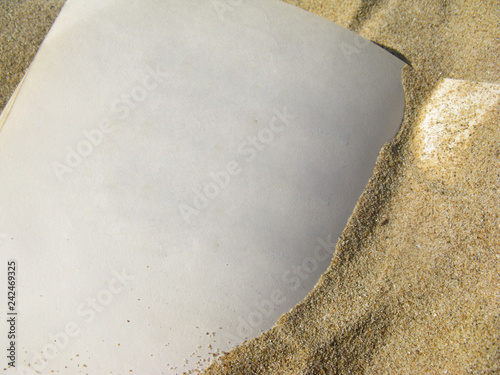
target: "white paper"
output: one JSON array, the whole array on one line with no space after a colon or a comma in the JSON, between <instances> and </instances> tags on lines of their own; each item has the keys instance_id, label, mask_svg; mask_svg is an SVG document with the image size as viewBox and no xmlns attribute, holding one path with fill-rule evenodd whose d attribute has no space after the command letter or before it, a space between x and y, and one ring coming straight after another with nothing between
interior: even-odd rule
<instances>
[{"instance_id":1,"label":"white paper","mask_svg":"<svg viewBox=\"0 0 500 375\"><path fill-rule=\"evenodd\" d=\"M136 1L68 0L33 62L0 132L0 280L5 280L0 292L7 306L7 260L16 260L16 365L18 373L104 373L175 374L205 365L213 352L225 350L270 328L277 319L307 295L331 261L334 245L371 174L380 148L396 134L402 120L404 99L400 76L403 63L377 46L328 21L278 1L173 1ZM7 350L8 315L0 326Z\"/></svg>"}]
</instances>

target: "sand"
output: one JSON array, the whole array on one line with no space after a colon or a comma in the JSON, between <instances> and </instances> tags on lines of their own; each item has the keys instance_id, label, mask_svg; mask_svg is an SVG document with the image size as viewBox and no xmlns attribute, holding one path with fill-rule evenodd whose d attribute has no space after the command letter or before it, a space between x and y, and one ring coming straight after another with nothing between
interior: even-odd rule
<instances>
[{"instance_id":1,"label":"sand","mask_svg":"<svg viewBox=\"0 0 500 375\"><path fill-rule=\"evenodd\" d=\"M305 300L281 318L271 330L223 355L207 370L206 374L320 374L500 373L500 367L500 107L500 3L496 1L424 0L420 1L387 0L383 1L286 0L292 4L332 20L376 42L409 62L402 73L406 96L405 119L398 136L382 148L372 177L359 201L338 243L331 265ZM3 107L27 68L63 0L1 2L1 76L0 109Z\"/></svg>"}]
</instances>

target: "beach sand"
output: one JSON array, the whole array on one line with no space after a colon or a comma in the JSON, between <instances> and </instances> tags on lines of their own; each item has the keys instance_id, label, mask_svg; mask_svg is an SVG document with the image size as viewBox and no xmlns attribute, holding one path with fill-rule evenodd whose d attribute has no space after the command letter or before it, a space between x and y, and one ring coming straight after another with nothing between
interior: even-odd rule
<instances>
[{"instance_id":1,"label":"beach sand","mask_svg":"<svg viewBox=\"0 0 500 375\"><path fill-rule=\"evenodd\" d=\"M423 0L417 2L394 0L376 1L286 0L292 4L329 19L378 43L410 63L402 72L406 98L405 119L398 136L382 148L372 177L359 201L338 243L331 265L305 300L279 319L271 330L239 346L213 363L205 374L321 374L500 373L500 67L500 3L496 1ZM0 109L4 106L27 68L63 1L37 1L1 2L1 76Z\"/></svg>"}]
</instances>

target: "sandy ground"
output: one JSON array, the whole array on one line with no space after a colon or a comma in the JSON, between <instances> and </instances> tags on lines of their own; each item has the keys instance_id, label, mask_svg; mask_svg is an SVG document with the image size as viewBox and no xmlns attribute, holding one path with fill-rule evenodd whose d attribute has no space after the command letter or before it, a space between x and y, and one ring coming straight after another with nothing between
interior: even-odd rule
<instances>
[{"instance_id":1,"label":"sandy ground","mask_svg":"<svg viewBox=\"0 0 500 375\"><path fill-rule=\"evenodd\" d=\"M394 52L411 63L402 71L407 103L404 122L399 135L382 149L372 177L339 241L331 265L305 300L281 318L271 330L239 347L222 357L207 370L207 374L334 374L500 373L500 109L500 2L489 0L353 1L330 0L286 0L291 3L345 26ZM1 1L0 108L4 106L28 66L64 0Z\"/></svg>"}]
</instances>

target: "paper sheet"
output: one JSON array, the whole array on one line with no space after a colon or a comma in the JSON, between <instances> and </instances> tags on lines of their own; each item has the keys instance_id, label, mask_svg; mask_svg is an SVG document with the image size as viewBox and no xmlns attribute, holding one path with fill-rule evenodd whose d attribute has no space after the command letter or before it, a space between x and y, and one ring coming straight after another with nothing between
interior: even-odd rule
<instances>
[{"instance_id":1,"label":"paper sheet","mask_svg":"<svg viewBox=\"0 0 500 375\"><path fill-rule=\"evenodd\" d=\"M174 374L205 366L216 351L227 350L269 328L310 291L331 260L335 243L371 174L379 149L398 132L405 105L400 75L403 63L377 46L328 21L275 0L157 1L68 0L36 57L0 131L0 275L2 295L7 306L8 261L15 260L15 307L0 326L6 352L14 340L16 373L105 373ZM10 329L13 316L15 339L6 338ZM1 367L12 361L3 357Z\"/></svg>"}]
</instances>

